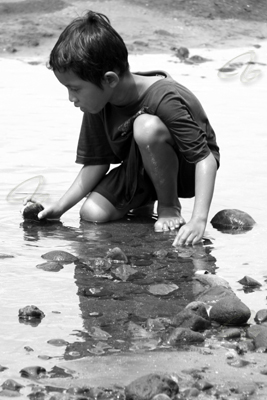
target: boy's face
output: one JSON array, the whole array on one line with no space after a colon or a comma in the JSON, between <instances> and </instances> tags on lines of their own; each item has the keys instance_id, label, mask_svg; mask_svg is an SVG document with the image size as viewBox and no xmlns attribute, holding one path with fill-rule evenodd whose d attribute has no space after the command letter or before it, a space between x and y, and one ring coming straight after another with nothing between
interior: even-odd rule
<instances>
[{"instance_id":1,"label":"boy's face","mask_svg":"<svg viewBox=\"0 0 267 400\"><path fill-rule=\"evenodd\" d=\"M91 82L85 81L80 78L74 73L72 71L62 72L54 71L55 75L61 84L65 86L68 90L69 96L69 100L74 103L74 107L79 107L83 112L87 111L93 114L95 114L102 110L106 104L110 101L112 95L112 91L109 85L104 82L103 89L100 88Z\"/></svg>"}]
</instances>

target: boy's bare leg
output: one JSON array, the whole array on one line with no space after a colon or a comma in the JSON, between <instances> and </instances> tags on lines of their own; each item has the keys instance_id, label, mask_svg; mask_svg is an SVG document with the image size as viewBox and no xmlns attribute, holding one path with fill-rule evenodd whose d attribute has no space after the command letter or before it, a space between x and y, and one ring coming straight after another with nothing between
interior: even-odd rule
<instances>
[{"instance_id":1,"label":"boy's bare leg","mask_svg":"<svg viewBox=\"0 0 267 400\"><path fill-rule=\"evenodd\" d=\"M156 191L158 199L158 219L154 227L156 232L160 232L169 230L173 230L186 223L181 215L181 207L177 193L177 180L179 164L178 158L173 148L173 140L167 128L161 120L156 116L143 114L134 121L134 137L140 151L145 169L151 179Z\"/></svg>"}]
</instances>

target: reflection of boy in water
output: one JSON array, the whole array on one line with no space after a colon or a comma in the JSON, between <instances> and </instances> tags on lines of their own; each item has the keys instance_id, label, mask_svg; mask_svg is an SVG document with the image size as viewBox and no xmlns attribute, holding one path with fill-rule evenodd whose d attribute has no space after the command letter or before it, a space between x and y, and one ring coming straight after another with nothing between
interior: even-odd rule
<instances>
[{"instance_id":1,"label":"reflection of boy in water","mask_svg":"<svg viewBox=\"0 0 267 400\"><path fill-rule=\"evenodd\" d=\"M69 100L84 113L77 153L77 162L84 165L73 184L60 200L48 206L39 214L39 218L57 218L87 195L80 212L81 218L88 221L105 222L122 218L130 210L146 204L154 200L158 200L158 219L154 226L156 232L168 231L180 227L175 243L195 243L201 239L205 229L219 160L219 151L214 132L200 103L190 91L176 82L164 71L156 71L132 73L129 69L127 50L123 41L104 15L89 11L86 16L76 19L63 31L51 53L49 63L57 78L68 90ZM196 196L191 220L186 224L181 214L181 207L178 197L192 197ZM108 173L110 164L121 164Z\"/></svg>"}]
</instances>

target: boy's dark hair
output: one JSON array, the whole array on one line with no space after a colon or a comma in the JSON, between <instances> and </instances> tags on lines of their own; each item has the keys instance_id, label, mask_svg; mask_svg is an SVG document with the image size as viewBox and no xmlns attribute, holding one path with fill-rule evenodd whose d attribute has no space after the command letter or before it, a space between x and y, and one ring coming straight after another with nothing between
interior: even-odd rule
<instances>
[{"instance_id":1,"label":"boy's dark hair","mask_svg":"<svg viewBox=\"0 0 267 400\"><path fill-rule=\"evenodd\" d=\"M123 40L110 24L109 20L104 14L88 11L85 16L77 18L65 28L51 52L48 67L54 71L65 72L70 70L83 80L89 81L102 89L102 81L105 73L109 71L117 72L120 77L129 69L128 58L128 52Z\"/></svg>"}]
</instances>

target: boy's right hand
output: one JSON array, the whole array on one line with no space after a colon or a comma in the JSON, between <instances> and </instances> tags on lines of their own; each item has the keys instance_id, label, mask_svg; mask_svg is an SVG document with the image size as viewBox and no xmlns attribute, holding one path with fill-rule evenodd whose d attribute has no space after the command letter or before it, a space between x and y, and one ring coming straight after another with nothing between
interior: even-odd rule
<instances>
[{"instance_id":1,"label":"boy's right hand","mask_svg":"<svg viewBox=\"0 0 267 400\"><path fill-rule=\"evenodd\" d=\"M54 203L46 207L40 213L39 211L38 217L40 220L43 219L59 219L63 213L60 207L59 207L58 203Z\"/></svg>"}]
</instances>

